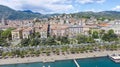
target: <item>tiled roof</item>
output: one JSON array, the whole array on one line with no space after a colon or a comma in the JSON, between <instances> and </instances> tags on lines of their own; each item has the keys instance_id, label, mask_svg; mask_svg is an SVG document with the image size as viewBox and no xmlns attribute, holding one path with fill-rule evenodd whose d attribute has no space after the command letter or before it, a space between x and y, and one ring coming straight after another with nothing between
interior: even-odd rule
<instances>
[{"instance_id":1,"label":"tiled roof","mask_svg":"<svg viewBox=\"0 0 120 67\"><path fill-rule=\"evenodd\" d=\"M31 27L27 27L29 28L23 28L23 32L28 32L34 29Z\"/></svg>"},{"instance_id":2,"label":"tiled roof","mask_svg":"<svg viewBox=\"0 0 120 67\"><path fill-rule=\"evenodd\" d=\"M102 26L105 27L110 25L106 23L105 23L100 23L102 24L98 24L98 26Z\"/></svg>"}]
</instances>

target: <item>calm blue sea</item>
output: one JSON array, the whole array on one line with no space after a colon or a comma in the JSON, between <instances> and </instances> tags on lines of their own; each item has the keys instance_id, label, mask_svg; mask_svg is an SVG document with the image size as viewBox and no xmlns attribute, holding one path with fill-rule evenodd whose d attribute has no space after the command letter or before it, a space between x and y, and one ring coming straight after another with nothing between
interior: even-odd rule
<instances>
[{"instance_id":1,"label":"calm blue sea","mask_svg":"<svg viewBox=\"0 0 120 67\"><path fill-rule=\"evenodd\" d=\"M120 67L120 63L115 63L112 61L107 57L102 57L98 58L92 58L82 59L78 59L77 61L80 66L81 67ZM50 67L48 66L53 67L76 67L76 66L73 60L66 60L64 61L57 61L53 63L44 63L38 62L40 63L34 63L22 64L18 64L8 65L4 65L0 66L1 67Z\"/></svg>"}]
</instances>

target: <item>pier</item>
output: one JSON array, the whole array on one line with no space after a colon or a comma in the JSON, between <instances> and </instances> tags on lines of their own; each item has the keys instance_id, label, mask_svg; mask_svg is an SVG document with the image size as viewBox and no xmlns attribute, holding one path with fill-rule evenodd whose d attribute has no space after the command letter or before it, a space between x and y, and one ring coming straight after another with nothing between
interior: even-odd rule
<instances>
[{"instance_id":1,"label":"pier","mask_svg":"<svg viewBox=\"0 0 120 67\"><path fill-rule=\"evenodd\" d=\"M81 67L80 66L76 60L74 58L74 63L75 63L77 67Z\"/></svg>"},{"instance_id":2,"label":"pier","mask_svg":"<svg viewBox=\"0 0 120 67\"><path fill-rule=\"evenodd\" d=\"M50 67L50 65L47 66ZM43 67L45 67L44 65Z\"/></svg>"}]
</instances>

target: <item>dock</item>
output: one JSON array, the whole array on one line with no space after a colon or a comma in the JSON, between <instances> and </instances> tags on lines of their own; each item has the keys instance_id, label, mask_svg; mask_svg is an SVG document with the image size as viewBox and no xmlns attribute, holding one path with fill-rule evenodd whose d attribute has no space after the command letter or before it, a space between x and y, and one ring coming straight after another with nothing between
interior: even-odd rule
<instances>
[{"instance_id":1,"label":"dock","mask_svg":"<svg viewBox=\"0 0 120 67\"><path fill-rule=\"evenodd\" d=\"M81 67L80 66L76 60L74 58L74 63L75 63L77 67Z\"/></svg>"},{"instance_id":2,"label":"dock","mask_svg":"<svg viewBox=\"0 0 120 67\"><path fill-rule=\"evenodd\" d=\"M50 65L47 66L50 67ZM44 65L43 67L45 67Z\"/></svg>"}]
</instances>

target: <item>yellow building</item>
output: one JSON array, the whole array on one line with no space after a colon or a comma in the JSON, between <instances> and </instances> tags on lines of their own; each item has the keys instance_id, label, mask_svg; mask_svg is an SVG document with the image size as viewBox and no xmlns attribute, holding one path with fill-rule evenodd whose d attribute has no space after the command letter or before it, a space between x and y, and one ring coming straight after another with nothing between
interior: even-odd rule
<instances>
[{"instance_id":1,"label":"yellow building","mask_svg":"<svg viewBox=\"0 0 120 67\"><path fill-rule=\"evenodd\" d=\"M28 27L26 28L20 28L16 29L11 32L12 36L12 40L15 40L27 38L29 37L29 35L33 33L33 28L32 27Z\"/></svg>"},{"instance_id":2,"label":"yellow building","mask_svg":"<svg viewBox=\"0 0 120 67\"><path fill-rule=\"evenodd\" d=\"M17 40L22 38L22 28L18 28L20 29L16 29L11 32L12 36L12 40Z\"/></svg>"}]
</instances>

